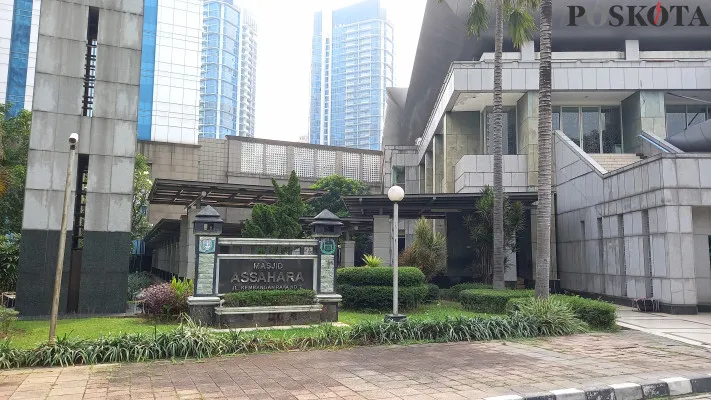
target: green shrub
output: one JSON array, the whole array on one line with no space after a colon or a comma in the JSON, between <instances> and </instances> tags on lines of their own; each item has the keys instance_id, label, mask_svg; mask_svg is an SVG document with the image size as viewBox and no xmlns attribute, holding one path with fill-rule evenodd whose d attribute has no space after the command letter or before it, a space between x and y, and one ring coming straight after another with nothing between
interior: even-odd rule
<instances>
[{"instance_id":1,"label":"green shrub","mask_svg":"<svg viewBox=\"0 0 711 400\"><path fill-rule=\"evenodd\" d=\"M532 318L536 321L538 329L538 335L543 336L557 336L566 335L583 332L587 330L588 325L577 317L575 313L567 302L559 297L551 297L547 299L541 299L532 297L514 299L517 309L512 313Z\"/></svg>"},{"instance_id":2,"label":"green shrub","mask_svg":"<svg viewBox=\"0 0 711 400\"><path fill-rule=\"evenodd\" d=\"M593 329L613 329L616 325L616 307L612 304L599 300L588 299L577 296L561 295L553 295L550 297L566 303L575 314L577 318L586 323ZM512 312L518 309L521 299L511 299L507 305L507 311Z\"/></svg>"},{"instance_id":3,"label":"green shrub","mask_svg":"<svg viewBox=\"0 0 711 400\"><path fill-rule=\"evenodd\" d=\"M482 289L471 289L462 291L459 295L459 300L467 311L496 314L502 314L506 312L507 303L511 298L532 297L535 293L531 290L504 290Z\"/></svg>"},{"instance_id":4,"label":"green shrub","mask_svg":"<svg viewBox=\"0 0 711 400\"><path fill-rule=\"evenodd\" d=\"M0 238L0 292L11 291L9 292L15 291L17 280L17 275L19 259L19 251L20 235L15 235L11 237L3 235Z\"/></svg>"},{"instance_id":5,"label":"green shrub","mask_svg":"<svg viewBox=\"0 0 711 400\"><path fill-rule=\"evenodd\" d=\"M458 299L459 294L464 290L477 289L491 289L494 287L490 284L480 283L461 283L451 287L455 299Z\"/></svg>"},{"instance_id":6,"label":"green shrub","mask_svg":"<svg viewBox=\"0 0 711 400\"><path fill-rule=\"evenodd\" d=\"M128 275L128 300L135 300L137 295L144 289L151 285L152 281L151 275L146 272L137 272Z\"/></svg>"},{"instance_id":7,"label":"green shrub","mask_svg":"<svg viewBox=\"0 0 711 400\"><path fill-rule=\"evenodd\" d=\"M393 269L390 267L371 267L369 268L357 267L338 268L337 273L336 281L338 285L365 286L393 286ZM412 267L398 267L398 280L399 286L403 287L420 286L426 283L425 276L418 268Z\"/></svg>"},{"instance_id":8,"label":"green shrub","mask_svg":"<svg viewBox=\"0 0 711 400\"><path fill-rule=\"evenodd\" d=\"M17 321L19 313L13 309L7 308L0 306L0 336L7 336L13 324Z\"/></svg>"},{"instance_id":9,"label":"green shrub","mask_svg":"<svg viewBox=\"0 0 711 400\"><path fill-rule=\"evenodd\" d=\"M224 298L225 302L223 306L230 307L273 306L298 305L306 305L313 304L315 299L315 292L311 290L301 289L295 290L274 290L252 291L234 292L225 294Z\"/></svg>"},{"instance_id":10,"label":"green shrub","mask_svg":"<svg viewBox=\"0 0 711 400\"><path fill-rule=\"evenodd\" d=\"M452 289L451 288L449 289L440 289L439 292L439 299L443 300L454 301L458 301L458 297Z\"/></svg>"},{"instance_id":11,"label":"green shrub","mask_svg":"<svg viewBox=\"0 0 711 400\"><path fill-rule=\"evenodd\" d=\"M445 270L447 263L447 249L445 237L441 234L433 231L431 222L421 217L415 224L415 231L413 243L399 257L401 265L410 265L418 267L425 275L428 281Z\"/></svg>"},{"instance_id":12,"label":"green shrub","mask_svg":"<svg viewBox=\"0 0 711 400\"><path fill-rule=\"evenodd\" d=\"M393 292L392 286L356 286L343 284L338 286L337 291L342 297L342 304L344 308L355 310L387 310L392 308ZM398 292L399 307L406 310L416 308L427 301L428 290L428 286L423 284L419 286L400 286Z\"/></svg>"},{"instance_id":13,"label":"green shrub","mask_svg":"<svg viewBox=\"0 0 711 400\"><path fill-rule=\"evenodd\" d=\"M427 302L433 302L439 300L440 296L439 295L440 290L438 286L435 284L430 283L430 284L426 285L428 286Z\"/></svg>"}]
</instances>

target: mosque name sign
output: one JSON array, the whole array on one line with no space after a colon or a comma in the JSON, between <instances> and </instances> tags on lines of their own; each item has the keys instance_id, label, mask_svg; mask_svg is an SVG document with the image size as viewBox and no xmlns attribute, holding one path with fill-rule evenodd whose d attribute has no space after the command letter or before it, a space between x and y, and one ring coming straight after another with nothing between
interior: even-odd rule
<instances>
[{"instance_id":1,"label":"mosque name sign","mask_svg":"<svg viewBox=\"0 0 711 400\"><path fill-rule=\"evenodd\" d=\"M314 260L301 258L297 259L282 258L276 259L241 259L232 258L219 260L218 279L218 293L225 293L250 290L272 290L305 289L314 290Z\"/></svg>"}]
</instances>

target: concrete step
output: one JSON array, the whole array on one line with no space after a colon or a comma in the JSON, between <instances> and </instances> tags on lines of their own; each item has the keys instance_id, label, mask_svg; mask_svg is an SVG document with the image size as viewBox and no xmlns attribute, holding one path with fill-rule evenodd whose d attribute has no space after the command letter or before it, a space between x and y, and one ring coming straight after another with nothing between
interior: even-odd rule
<instances>
[{"instance_id":1,"label":"concrete step","mask_svg":"<svg viewBox=\"0 0 711 400\"><path fill-rule=\"evenodd\" d=\"M602 166L608 172L616 170L627 166L636 162L640 160L640 157L635 154L589 154L591 158L592 158Z\"/></svg>"}]
</instances>

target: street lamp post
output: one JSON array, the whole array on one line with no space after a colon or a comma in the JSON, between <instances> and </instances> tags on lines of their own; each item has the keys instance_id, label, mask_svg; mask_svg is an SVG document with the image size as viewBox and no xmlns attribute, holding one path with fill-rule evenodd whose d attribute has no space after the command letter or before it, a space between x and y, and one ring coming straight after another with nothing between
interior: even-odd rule
<instances>
[{"instance_id":1,"label":"street lamp post","mask_svg":"<svg viewBox=\"0 0 711 400\"><path fill-rule=\"evenodd\" d=\"M399 314L398 309L399 302L398 297L399 293L398 260L398 235L399 231L398 212L398 203L403 200L405 194L403 189L399 186L395 185L388 190L388 198L392 201L394 206L393 211L392 247L391 251L393 272L393 314L385 316L385 321L396 322L404 321L407 317L405 315Z\"/></svg>"},{"instance_id":2,"label":"street lamp post","mask_svg":"<svg viewBox=\"0 0 711 400\"><path fill-rule=\"evenodd\" d=\"M71 178L73 174L74 157L76 150L76 146L79 138L77 133L71 133L69 139L69 150L67 172L65 186L64 200L59 239L59 245L57 253L57 258L54 289L52 307L50 317L49 344L54 346L56 342L56 329L60 292L65 250L68 213L70 201L71 187Z\"/></svg>"}]
</instances>

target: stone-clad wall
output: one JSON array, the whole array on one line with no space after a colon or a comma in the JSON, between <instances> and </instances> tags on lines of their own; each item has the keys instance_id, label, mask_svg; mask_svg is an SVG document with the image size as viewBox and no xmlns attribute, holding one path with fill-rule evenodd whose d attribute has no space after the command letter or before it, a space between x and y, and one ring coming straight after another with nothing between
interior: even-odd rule
<instances>
[{"instance_id":1,"label":"stone-clad wall","mask_svg":"<svg viewBox=\"0 0 711 400\"><path fill-rule=\"evenodd\" d=\"M694 312L697 303L708 302L708 274L697 275L698 263L708 263L708 243L699 239L695 246L695 237L702 237L704 229L711 231L700 219L711 205L711 179L701 172L711 170L711 157L704 154L660 154L608 174L561 133L556 133L556 160L558 164L557 213L559 272L563 288L624 298L654 297L658 299L671 311Z\"/></svg>"}]
</instances>

